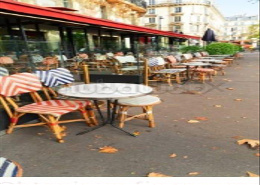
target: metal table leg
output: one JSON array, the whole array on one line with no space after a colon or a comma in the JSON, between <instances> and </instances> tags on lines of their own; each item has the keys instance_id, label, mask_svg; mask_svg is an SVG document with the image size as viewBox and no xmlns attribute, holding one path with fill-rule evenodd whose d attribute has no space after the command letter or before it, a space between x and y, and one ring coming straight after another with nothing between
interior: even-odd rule
<instances>
[{"instance_id":1,"label":"metal table leg","mask_svg":"<svg viewBox=\"0 0 260 185\"><path fill-rule=\"evenodd\" d=\"M94 100L94 103L100 116L102 120L102 124L92 129L80 132L75 135L82 135L89 132L93 131L104 126L108 124L115 128L124 132L131 136L135 137L137 136L133 134L122 129L118 127L113 123L115 123L116 111L118 104L118 100L114 100L113 105L114 105L113 108L111 108L110 103L111 105L111 100L107 100L107 115L106 120L104 117L98 105L98 101L96 100ZM112 110L112 113L111 111Z\"/></svg>"}]
</instances>

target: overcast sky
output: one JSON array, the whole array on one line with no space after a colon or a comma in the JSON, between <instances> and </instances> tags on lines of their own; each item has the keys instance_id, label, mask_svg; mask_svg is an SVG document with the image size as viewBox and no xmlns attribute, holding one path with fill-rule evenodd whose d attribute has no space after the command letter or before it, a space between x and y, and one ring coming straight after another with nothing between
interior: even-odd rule
<instances>
[{"instance_id":1,"label":"overcast sky","mask_svg":"<svg viewBox=\"0 0 260 185\"><path fill-rule=\"evenodd\" d=\"M254 4L251 3L250 0L220 0L215 0L215 3L221 12L225 17L228 16L239 15L243 14L252 15L259 15L259 2ZM255 1L253 0L251 0L251 1Z\"/></svg>"}]
</instances>

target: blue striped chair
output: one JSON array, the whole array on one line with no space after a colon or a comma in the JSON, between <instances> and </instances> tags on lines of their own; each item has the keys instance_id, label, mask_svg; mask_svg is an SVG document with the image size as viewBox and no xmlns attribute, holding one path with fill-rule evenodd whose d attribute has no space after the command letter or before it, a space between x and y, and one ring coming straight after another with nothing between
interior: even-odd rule
<instances>
[{"instance_id":1,"label":"blue striped chair","mask_svg":"<svg viewBox=\"0 0 260 185\"><path fill-rule=\"evenodd\" d=\"M6 68L0 67L0 76L8 76L9 74L9 72Z\"/></svg>"},{"instance_id":2,"label":"blue striped chair","mask_svg":"<svg viewBox=\"0 0 260 185\"><path fill-rule=\"evenodd\" d=\"M21 177L23 172L22 167L16 162L10 160L3 157L0 157L0 177Z\"/></svg>"},{"instance_id":3,"label":"blue striped chair","mask_svg":"<svg viewBox=\"0 0 260 185\"><path fill-rule=\"evenodd\" d=\"M64 99L64 97L59 97L57 92L53 89L62 86L68 86L75 81L73 76L69 70L64 68L56 68L58 69L53 69L46 71L35 71L36 74L45 87L44 89L43 87L43 91L48 100L52 100L51 95L56 99ZM95 116L92 104L90 101L86 100L87 101L87 105L86 109L87 111L86 113L82 112L83 116L88 116L90 119L90 124L95 125L97 125L97 121Z\"/></svg>"}]
</instances>

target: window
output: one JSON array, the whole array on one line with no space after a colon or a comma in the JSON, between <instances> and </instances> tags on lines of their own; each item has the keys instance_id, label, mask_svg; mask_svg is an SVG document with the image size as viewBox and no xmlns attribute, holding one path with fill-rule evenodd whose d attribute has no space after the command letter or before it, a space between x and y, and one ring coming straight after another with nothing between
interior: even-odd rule
<instances>
[{"instance_id":1,"label":"window","mask_svg":"<svg viewBox=\"0 0 260 185\"><path fill-rule=\"evenodd\" d=\"M179 32L177 33L181 32L182 27L177 25L178 26L174 26L174 28L173 26L174 32Z\"/></svg>"},{"instance_id":2,"label":"window","mask_svg":"<svg viewBox=\"0 0 260 185\"><path fill-rule=\"evenodd\" d=\"M148 13L151 14L155 14L155 9L148 9Z\"/></svg>"},{"instance_id":3,"label":"window","mask_svg":"<svg viewBox=\"0 0 260 185\"><path fill-rule=\"evenodd\" d=\"M175 0L175 3L178 4L182 3L182 0Z\"/></svg>"},{"instance_id":4,"label":"window","mask_svg":"<svg viewBox=\"0 0 260 185\"><path fill-rule=\"evenodd\" d=\"M100 7L101 11L101 18L103 19L107 19L107 11L106 6L102 6Z\"/></svg>"},{"instance_id":5,"label":"window","mask_svg":"<svg viewBox=\"0 0 260 185\"><path fill-rule=\"evenodd\" d=\"M175 18L175 22L181 22L181 17L180 16L176 16Z\"/></svg>"},{"instance_id":6,"label":"window","mask_svg":"<svg viewBox=\"0 0 260 185\"><path fill-rule=\"evenodd\" d=\"M182 7L175 7L175 13L178 13L182 12Z\"/></svg>"},{"instance_id":7,"label":"window","mask_svg":"<svg viewBox=\"0 0 260 185\"><path fill-rule=\"evenodd\" d=\"M199 32L200 30L200 26L198 24L196 27L196 32Z\"/></svg>"},{"instance_id":8,"label":"window","mask_svg":"<svg viewBox=\"0 0 260 185\"><path fill-rule=\"evenodd\" d=\"M68 8L72 7L70 5L70 0L63 0L63 3L64 7Z\"/></svg>"},{"instance_id":9,"label":"window","mask_svg":"<svg viewBox=\"0 0 260 185\"><path fill-rule=\"evenodd\" d=\"M149 18L149 23L155 23L155 18Z\"/></svg>"},{"instance_id":10,"label":"window","mask_svg":"<svg viewBox=\"0 0 260 185\"><path fill-rule=\"evenodd\" d=\"M155 0L149 0L149 5L155 5Z\"/></svg>"},{"instance_id":11,"label":"window","mask_svg":"<svg viewBox=\"0 0 260 185\"><path fill-rule=\"evenodd\" d=\"M200 22L201 18L200 20L200 16L197 16L197 22Z\"/></svg>"}]
</instances>

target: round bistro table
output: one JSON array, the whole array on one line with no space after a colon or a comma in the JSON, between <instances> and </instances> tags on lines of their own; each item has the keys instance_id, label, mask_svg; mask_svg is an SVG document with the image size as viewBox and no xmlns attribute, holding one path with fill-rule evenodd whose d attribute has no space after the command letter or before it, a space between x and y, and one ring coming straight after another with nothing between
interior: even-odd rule
<instances>
[{"instance_id":1,"label":"round bistro table","mask_svg":"<svg viewBox=\"0 0 260 185\"><path fill-rule=\"evenodd\" d=\"M57 92L63 96L78 99L84 99L93 100L95 105L102 120L102 124L90 130L87 130L79 133L76 135L81 135L97 129L104 126L108 124L115 128L116 128L132 136L137 136L124 130L116 126L114 122L115 122L116 109L118 104L119 99L135 97L144 96L142 95L150 94L153 90L151 87L143 85L138 84L116 83L93 83L91 84L84 84L67 87L62 88ZM98 100L103 100L107 101L107 115L105 119L98 105ZM111 102L114 105L111 108Z\"/></svg>"}]
</instances>

